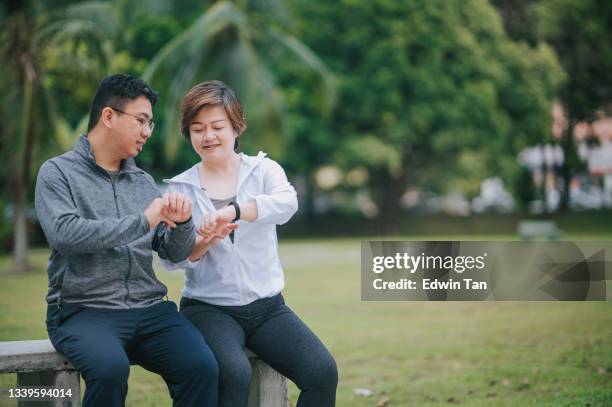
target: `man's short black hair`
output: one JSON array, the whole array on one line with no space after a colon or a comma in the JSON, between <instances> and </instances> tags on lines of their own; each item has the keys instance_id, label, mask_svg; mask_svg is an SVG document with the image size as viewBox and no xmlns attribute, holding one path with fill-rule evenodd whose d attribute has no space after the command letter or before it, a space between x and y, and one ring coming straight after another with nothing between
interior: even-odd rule
<instances>
[{"instance_id":1,"label":"man's short black hair","mask_svg":"<svg viewBox=\"0 0 612 407\"><path fill-rule=\"evenodd\" d=\"M102 110L106 107L111 107L122 110L128 102L136 99L142 95L148 98L153 107L157 101L158 93L142 80L131 75L127 74L113 74L103 79L97 89L91 105L88 127L88 132L94 128L99 120Z\"/></svg>"}]
</instances>

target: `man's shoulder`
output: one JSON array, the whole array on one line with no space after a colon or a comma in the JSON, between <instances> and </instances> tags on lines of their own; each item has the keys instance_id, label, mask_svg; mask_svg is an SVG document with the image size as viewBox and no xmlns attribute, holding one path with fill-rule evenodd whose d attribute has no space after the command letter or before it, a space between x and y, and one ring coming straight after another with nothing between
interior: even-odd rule
<instances>
[{"instance_id":1,"label":"man's shoulder","mask_svg":"<svg viewBox=\"0 0 612 407\"><path fill-rule=\"evenodd\" d=\"M72 150L68 150L70 151L67 151L62 154L50 158L45 162L50 162L54 164L59 166L73 163L78 159L79 155Z\"/></svg>"},{"instance_id":2,"label":"man's shoulder","mask_svg":"<svg viewBox=\"0 0 612 407\"><path fill-rule=\"evenodd\" d=\"M60 155L47 159L41 166L38 174L39 178L49 176L56 176L66 172L70 170L75 164L78 160L78 156L75 152L71 150Z\"/></svg>"}]
</instances>

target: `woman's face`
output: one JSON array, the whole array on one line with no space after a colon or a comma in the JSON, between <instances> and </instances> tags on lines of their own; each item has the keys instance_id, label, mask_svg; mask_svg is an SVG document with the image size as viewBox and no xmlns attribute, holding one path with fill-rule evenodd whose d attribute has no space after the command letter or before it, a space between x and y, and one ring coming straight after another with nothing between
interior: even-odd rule
<instances>
[{"instance_id":1,"label":"woman's face","mask_svg":"<svg viewBox=\"0 0 612 407\"><path fill-rule=\"evenodd\" d=\"M234 153L234 144L236 135L229 119L223 107L216 105L206 107L199 111L189 126L191 142L194 149L203 161L217 161L222 162L229 159Z\"/></svg>"}]
</instances>

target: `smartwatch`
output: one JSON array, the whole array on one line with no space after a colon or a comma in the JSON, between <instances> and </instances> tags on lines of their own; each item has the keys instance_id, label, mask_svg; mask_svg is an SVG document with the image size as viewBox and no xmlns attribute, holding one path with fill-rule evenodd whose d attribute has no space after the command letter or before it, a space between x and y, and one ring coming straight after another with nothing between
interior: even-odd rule
<instances>
[{"instance_id":1,"label":"smartwatch","mask_svg":"<svg viewBox=\"0 0 612 407\"><path fill-rule=\"evenodd\" d=\"M238 220L240 219L241 212L238 203L234 201L233 201L228 204L229 207L230 205L234 206L236 215L232 222L233 223Z\"/></svg>"}]
</instances>

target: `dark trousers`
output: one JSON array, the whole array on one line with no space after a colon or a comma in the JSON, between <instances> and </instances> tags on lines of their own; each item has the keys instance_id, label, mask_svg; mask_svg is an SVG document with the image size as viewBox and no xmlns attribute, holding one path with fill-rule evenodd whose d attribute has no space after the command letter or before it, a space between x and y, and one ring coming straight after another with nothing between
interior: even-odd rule
<instances>
[{"instance_id":1,"label":"dark trousers","mask_svg":"<svg viewBox=\"0 0 612 407\"><path fill-rule=\"evenodd\" d=\"M150 371L160 374L167 383L174 406L201 406L216 407L218 394L218 367L214 356L200 334L177 310L175 302L163 301L152 306L134 309L108 309L94 308L65 303L61 308L56 305L49 305L47 313L47 329L53 346L72 363L82 375L86 383L83 407L99 406L104 407L124 406L127 393L130 363L137 364Z\"/></svg>"},{"instance_id":2,"label":"dark trousers","mask_svg":"<svg viewBox=\"0 0 612 407\"><path fill-rule=\"evenodd\" d=\"M186 298L181 299L181 312L200 330L216 357L220 369L219 407L247 407L251 376L251 367L245 352L245 346L256 354L263 361L295 383L301 391L296 407L327 407L334 406L338 379L337 366L331 354L314 334L285 303L283 298L280 294L274 297L261 299L244 306L217 306Z\"/></svg>"}]
</instances>

